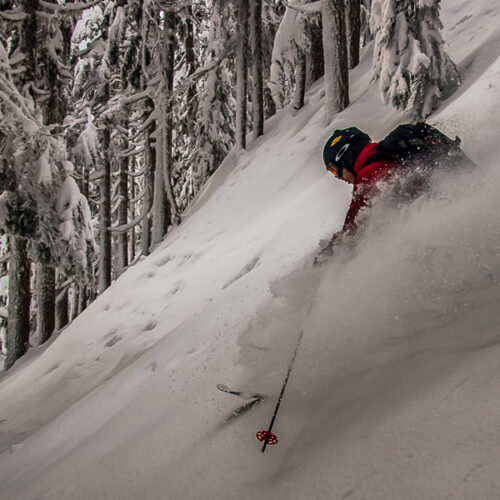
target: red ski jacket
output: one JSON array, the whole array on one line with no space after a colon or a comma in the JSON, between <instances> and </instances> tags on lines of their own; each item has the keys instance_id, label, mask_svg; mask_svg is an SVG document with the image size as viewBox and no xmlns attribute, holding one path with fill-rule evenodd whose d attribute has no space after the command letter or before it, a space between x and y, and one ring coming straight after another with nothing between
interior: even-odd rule
<instances>
[{"instance_id":1,"label":"red ski jacket","mask_svg":"<svg viewBox=\"0 0 500 500\"><path fill-rule=\"evenodd\" d=\"M354 167L355 180L354 185L351 203L347 212L342 232L351 232L356 230L357 226L355 221L361 209L369 205L371 199L376 192L376 187L379 182L389 178L393 173L398 164L385 160L380 160L369 163L370 158L378 152L379 143L369 143L363 148L356 161Z\"/></svg>"}]
</instances>

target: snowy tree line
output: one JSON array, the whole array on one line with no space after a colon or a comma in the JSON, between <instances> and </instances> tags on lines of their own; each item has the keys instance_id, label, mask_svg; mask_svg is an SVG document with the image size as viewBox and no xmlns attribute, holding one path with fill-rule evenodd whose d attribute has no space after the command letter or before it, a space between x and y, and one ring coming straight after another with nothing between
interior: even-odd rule
<instances>
[{"instance_id":1,"label":"snowy tree line","mask_svg":"<svg viewBox=\"0 0 500 500\"><path fill-rule=\"evenodd\" d=\"M75 318L128 267L151 251L182 218L182 214L231 149L245 151L249 132L256 138L265 132L265 119L288 105L295 113L303 106L306 89L324 75L326 125L349 104L348 70L358 65L361 48L373 42L373 68L384 100L418 120L428 115L460 84L456 68L445 52L440 33L439 0L276 0L98 0L83 2L44 0L0 0L0 165L1 293L2 349L7 369L34 344L44 342Z\"/></svg>"}]
</instances>

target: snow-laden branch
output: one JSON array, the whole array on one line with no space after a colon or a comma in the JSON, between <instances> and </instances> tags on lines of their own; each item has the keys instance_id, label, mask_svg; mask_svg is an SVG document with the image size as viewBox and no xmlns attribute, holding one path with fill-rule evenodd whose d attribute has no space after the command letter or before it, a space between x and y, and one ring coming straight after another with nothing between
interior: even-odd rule
<instances>
[{"instance_id":1,"label":"snow-laden branch","mask_svg":"<svg viewBox=\"0 0 500 500\"><path fill-rule=\"evenodd\" d=\"M124 158L128 157L135 156L142 153L144 151L144 147L140 147L138 148L135 144L133 147L129 148L129 149L118 153L119 158Z\"/></svg>"},{"instance_id":2,"label":"snow-laden branch","mask_svg":"<svg viewBox=\"0 0 500 500\"><path fill-rule=\"evenodd\" d=\"M89 181L95 182L96 181L103 177L105 174L104 168L99 170L96 170L92 172L89 176Z\"/></svg>"},{"instance_id":3,"label":"snow-laden branch","mask_svg":"<svg viewBox=\"0 0 500 500\"><path fill-rule=\"evenodd\" d=\"M95 0L91 2L86 3L82 2L61 4L55 4L47 2L44 0L39 0L39 5L44 8L53 12L68 13L73 13L85 10L93 7L103 2L105 0Z\"/></svg>"},{"instance_id":4,"label":"snow-laden branch","mask_svg":"<svg viewBox=\"0 0 500 500\"><path fill-rule=\"evenodd\" d=\"M0 18L2 18L8 21L15 22L22 22L28 17L26 13L21 10L20 8L10 10L6 11L1 11L0 14Z\"/></svg>"},{"instance_id":5,"label":"snow-laden branch","mask_svg":"<svg viewBox=\"0 0 500 500\"><path fill-rule=\"evenodd\" d=\"M13 55L9 58L8 62L11 68L16 65L26 60L26 55L21 52L16 50Z\"/></svg>"},{"instance_id":6,"label":"snow-laden branch","mask_svg":"<svg viewBox=\"0 0 500 500\"><path fill-rule=\"evenodd\" d=\"M141 170L134 172L129 172L128 175L130 177L139 177L145 174L145 170L144 166Z\"/></svg>"},{"instance_id":7,"label":"snow-laden branch","mask_svg":"<svg viewBox=\"0 0 500 500\"><path fill-rule=\"evenodd\" d=\"M91 52L95 47L100 40L102 39L103 33L102 33L93 40L89 43L88 42L87 48L84 49L76 53L75 54L75 59L79 59L85 56Z\"/></svg>"},{"instance_id":8,"label":"snow-laden branch","mask_svg":"<svg viewBox=\"0 0 500 500\"><path fill-rule=\"evenodd\" d=\"M276 33L271 59L270 77L267 85L271 92L272 97L278 109L283 108L286 98L286 81L290 79L290 75L295 73L297 64L297 56L301 47L304 47L306 40L304 29L304 14L296 9L287 8Z\"/></svg>"},{"instance_id":9,"label":"snow-laden branch","mask_svg":"<svg viewBox=\"0 0 500 500\"><path fill-rule=\"evenodd\" d=\"M126 232L133 228L137 225L142 222L146 215L144 212L137 217L135 219L124 225L112 227L109 228L110 231L113 232L121 233Z\"/></svg>"},{"instance_id":10,"label":"snow-laden branch","mask_svg":"<svg viewBox=\"0 0 500 500\"><path fill-rule=\"evenodd\" d=\"M10 251L4 255L0 257L0 264L2 264L6 262L8 262L11 257Z\"/></svg>"},{"instance_id":11,"label":"snow-laden branch","mask_svg":"<svg viewBox=\"0 0 500 500\"><path fill-rule=\"evenodd\" d=\"M171 101L187 90L190 87L199 79L208 73L218 68L222 62L235 50L238 34L234 34L226 43L224 52L201 68L199 68L193 73L182 81L169 96L169 101Z\"/></svg>"},{"instance_id":12,"label":"snow-laden branch","mask_svg":"<svg viewBox=\"0 0 500 500\"><path fill-rule=\"evenodd\" d=\"M37 11L35 15L47 21L51 21L54 15L53 13L49 13L42 11Z\"/></svg>"},{"instance_id":13,"label":"snow-laden branch","mask_svg":"<svg viewBox=\"0 0 500 500\"><path fill-rule=\"evenodd\" d=\"M154 4L155 3L161 10L166 11L178 13L184 10L191 4L191 0L155 0Z\"/></svg>"},{"instance_id":14,"label":"snow-laden branch","mask_svg":"<svg viewBox=\"0 0 500 500\"><path fill-rule=\"evenodd\" d=\"M67 292L70 286L75 282L74 278L67 280L56 289L57 292L56 299L55 298L57 304L63 300L67 297Z\"/></svg>"},{"instance_id":15,"label":"snow-laden branch","mask_svg":"<svg viewBox=\"0 0 500 500\"><path fill-rule=\"evenodd\" d=\"M318 0L314 2L309 4L298 4L294 2L286 2L285 5L289 8L305 14L312 14L321 13L322 8L321 6L321 2L322 1Z\"/></svg>"},{"instance_id":16,"label":"snow-laden branch","mask_svg":"<svg viewBox=\"0 0 500 500\"><path fill-rule=\"evenodd\" d=\"M4 92L0 80L0 98L4 103L5 106L9 108L20 121L22 125L24 132L28 134L33 134L41 128L39 123L34 120L31 116L27 114L22 105L20 106L17 105L12 98L12 94L8 92Z\"/></svg>"},{"instance_id":17,"label":"snow-laden branch","mask_svg":"<svg viewBox=\"0 0 500 500\"><path fill-rule=\"evenodd\" d=\"M111 208L111 215L115 215L119 208L122 203L123 199L122 196L115 196L114 201L115 201L112 207Z\"/></svg>"},{"instance_id":18,"label":"snow-laden branch","mask_svg":"<svg viewBox=\"0 0 500 500\"><path fill-rule=\"evenodd\" d=\"M143 190L133 198L130 201L130 203L135 203L143 199L146 193L146 191L145 189Z\"/></svg>"},{"instance_id":19,"label":"snow-laden branch","mask_svg":"<svg viewBox=\"0 0 500 500\"><path fill-rule=\"evenodd\" d=\"M125 97L120 96L112 100L117 102L119 101L118 105L129 105L134 104L144 99L152 97L152 92L150 88L145 90ZM115 102L112 103L115 104Z\"/></svg>"}]
</instances>

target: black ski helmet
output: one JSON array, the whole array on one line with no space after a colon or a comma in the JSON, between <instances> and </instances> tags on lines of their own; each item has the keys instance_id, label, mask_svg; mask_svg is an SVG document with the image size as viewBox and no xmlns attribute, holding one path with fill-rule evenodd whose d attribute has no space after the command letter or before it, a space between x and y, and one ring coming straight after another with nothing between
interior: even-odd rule
<instances>
[{"instance_id":1,"label":"black ski helmet","mask_svg":"<svg viewBox=\"0 0 500 500\"><path fill-rule=\"evenodd\" d=\"M326 168L329 170L329 165L332 164L336 169L335 175L339 178L342 177L342 171L345 169L354 174L354 164L361 151L371 140L367 134L355 127L343 129L336 129L333 134L327 141L323 150L323 160Z\"/></svg>"}]
</instances>

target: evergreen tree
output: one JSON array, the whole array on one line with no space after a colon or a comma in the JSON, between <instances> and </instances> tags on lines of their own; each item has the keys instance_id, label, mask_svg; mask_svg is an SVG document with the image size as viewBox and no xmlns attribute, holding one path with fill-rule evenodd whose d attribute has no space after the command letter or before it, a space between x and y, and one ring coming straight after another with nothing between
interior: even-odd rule
<instances>
[{"instance_id":1,"label":"evergreen tree","mask_svg":"<svg viewBox=\"0 0 500 500\"><path fill-rule=\"evenodd\" d=\"M65 70L51 37L39 38L43 30L37 18L45 18L36 10L42 7L33 1L19 7L20 16L12 30L10 53L0 43L0 91L2 95L0 102L0 135L2 155L2 174L0 208L0 227L9 237L11 250L9 268L10 281L9 308L10 312L7 339L8 352L5 368L9 368L26 349L29 337L30 280L29 276L28 245L34 260L50 267L60 265L69 275L84 270L87 244L91 239L88 205L77 188L73 176L73 166L68 160L64 143L59 135L52 135L52 126L44 124L48 114L44 112L47 97L53 96L47 86L51 80L43 77L43 72L51 68L46 59L44 64L39 64L43 59L45 49L60 73ZM11 70L22 60L22 69ZM51 296L48 309L53 309L53 300ZM50 334L53 327L50 323L46 329ZM43 4L44 8L52 8L50 4ZM53 283L49 294L53 294ZM55 37L60 38L56 30Z\"/></svg>"},{"instance_id":2,"label":"evergreen tree","mask_svg":"<svg viewBox=\"0 0 500 500\"><path fill-rule=\"evenodd\" d=\"M200 54L206 62L206 71L201 85L199 89L200 101L195 128L196 144L189 168L194 193L198 192L208 179L215 171L235 143L235 102L230 68L226 58L231 47L230 34L227 30L229 23L230 13L229 9L224 9L224 0L213 0L209 27L207 47Z\"/></svg>"},{"instance_id":3,"label":"evergreen tree","mask_svg":"<svg viewBox=\"0 0 500 500\"><path fill-rule=\"evenodd\" d=\"M302 108L306 82L306 54L309 48L308 31L308 22L306 13L294 7L287 6L278 28L274 41L271 62L270 76L268 84L274 101L277 108L281 108L292 100L292 106L296 109Z\"/></svg>"},{"instance_id":4,"label":"evergreen tree","mask_svg":"<svg viewBox=\"0 0 500 500\"><path fill-rule=\"evenodd\" d=\"M442 26L439 18L440 0L373 0L371 20L371 28L375 36L374 58L373 63L375 75L378 79L384 102L389 102L399 110L411 110L413 121L424 120L438 106L440 101L450 95L459 86L459 77L456 67L444 50L444 45L440 32Z\"/></svg>"}]
</instances>

